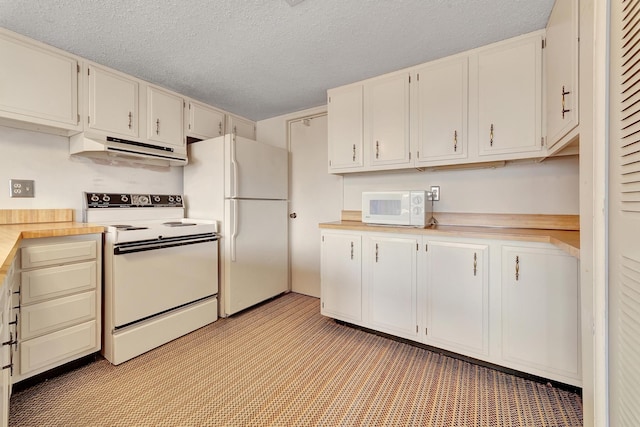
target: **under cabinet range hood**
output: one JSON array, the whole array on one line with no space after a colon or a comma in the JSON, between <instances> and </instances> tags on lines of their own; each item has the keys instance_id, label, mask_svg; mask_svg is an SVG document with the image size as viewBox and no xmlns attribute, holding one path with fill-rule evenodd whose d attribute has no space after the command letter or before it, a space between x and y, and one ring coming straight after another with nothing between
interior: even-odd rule
<instances>
[{"instance_id":1,"label":"under cabinet range hood","mask_svg":"<svg viewBox=\"0 0 640 427\"><path fill-rule=\"evenodd\" d=\"M183 166L187 164L187 155L183 153L177 153L171 148L135 141L84 132L70 137L70 154L102 160L106 162L122 160L130 163L162 167L177 166Z\"/></svg>"}]
</instances>

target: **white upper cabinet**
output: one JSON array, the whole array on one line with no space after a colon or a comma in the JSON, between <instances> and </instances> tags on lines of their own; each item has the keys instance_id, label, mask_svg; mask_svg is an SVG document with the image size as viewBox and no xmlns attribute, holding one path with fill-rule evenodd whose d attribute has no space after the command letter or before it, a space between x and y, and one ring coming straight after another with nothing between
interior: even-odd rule
<instances>
[{"instance_id":1,"label":"white upper cabinet","mask_svg":"<svg viewBox=\"0 0 640 427\"><path fill-rule=\"evenodd\" d=\"M533 35L523 36L482 49L470 57L477 92L473 103L477 117L477 126L476 131L480 160L495 160L491 158L481 158L499 155L496 159L505 159L540 156L542 148L541 120L542 106L542 66L541 62L542 34L537 32Z\"/></svg>"},{"instance_id":2,"label":"white upper cabinet","mask_svg":"<svg viewBox=\"0 0 640 427\"><path fill-rule=\"evenodd\" d=\"M364 165L363 158L363 144L364 140L363 127L363 109L364 89L362 84L356 84L328 90L328 144L329 172L340 172L361 170Z\"/></svg>"},{"instance_id":3,"label":"white upper cabinet","mask_svg":"<svg viewBox=\"0 0 640 427\"><path fill-rule=\"evenodd\" d=\"M70 55L66 55L53 48L30 40L0 28L0 124L21 125L33 124L51 128L38 127L38 129L69 135L81 130L78 112L78 83L79 65L77 59ZM54 128L67 131L54 132Z\"/></svg>"},{"instance_id":4,"label":"white upper cabinet","mask_svg":"<svg viewBox=\"0 0 640 427\"><path fill-rule=\"evenodd\" d=\"M188 101L188 107L186 111L185 124L185 135L201 139L207 139L224 135L224 122L225 116L224 112L195 101Z\"/></svg>"},{"instance_id":5,"label":"white upper cabinet","mask_svg":"<svg viewBox=\"0 0 640 427\"><path fill-rule=\"evenodd\" d=\"M87 97L87 111L86 128L92 130L103 132L111 136L120 136L124 138L137 138L139 134L139 85L138 81L121 73L92 64L87 67L88 84Z\"/></svg>"},{"instance_id":6,"label":"white upper cabinet","mask_svg":"<svg viewBox=\"0 0 640 427\"><path fill-rule=\"evenodd\" d=\"M185 141L183 137L183 132L184 128L183 121L184 101L182 97L178 95L148 84L147 89L147 139L160 145L171 148L177 147L181 148L185 147Z\"/></svg>"},{"instance_id":7,"label":"white upper cabinet","mask_svg":"<svg viewBox=\"0 0 640 427\"><path fill-rule=\"evenodd\" d=\"M409 73L401 73L395 75L382 77L365 83L365 91L364 98L366 102L364 114L365 140L369 150L369 164L376 169L397 168L402 165L407 165L411 162L410 147L409 118L409 83L410 77Z\"/></svg>"},{"instance_id":8,"label":"white upper cabinet","mask_svg":"<svg viewBox=\"0 0 640 427\"><path fill-rule=\"evenodd\" d=\"M227 116L227 120L226 133L235 135L252 140L256 140L256 125L253 121L237 116L229 114Z\"/></svg>"},{"instance_id":9,"label":"white upper cabinet","mask_svg":"<svg viewBox=\"0 0 640 427\"><path fill-rule=\"evenodd\" d=\"M544 60L546 76L546 107L547 147L554 150L562 148L576 136L579 118L578 109L579 102L578 95L579 27L579 0L556 1L550 16L546 30L546 39L544 53Z\"/></svg>"},{"instance_id":10,"label":"white upper cabinet","mask_svg":"<svg viewBox=\"0 0 640 427\"><path fill-rule=\"evenodd\" d=\"M422 166L432 164L439 161L448 161L465 158L467 153L468 79L468 59L466 55L428 64L416 70L413 84L413 93L416 99L413 117L416 123L414 128L415 136L416 165Z\"/></svg>"}]
</instances>

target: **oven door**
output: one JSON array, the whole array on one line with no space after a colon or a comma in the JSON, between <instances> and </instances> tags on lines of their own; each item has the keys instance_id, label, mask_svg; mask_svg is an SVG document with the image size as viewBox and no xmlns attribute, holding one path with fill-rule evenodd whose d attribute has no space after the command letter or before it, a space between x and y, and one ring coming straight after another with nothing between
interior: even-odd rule
<instances>
[{"instance_id":1,"label":"oven door","mask_svg":"<svg viewBox=\"0 0 640 427\"><path fill-rule=\"evenodd\" d=\"M217 294L218 290L218 235L204 234L202 235L174 237L160 240L129 242L114 245L112 269L113 309L114 327L118 329L147 318Z\"/></svg>"}]
</instances>

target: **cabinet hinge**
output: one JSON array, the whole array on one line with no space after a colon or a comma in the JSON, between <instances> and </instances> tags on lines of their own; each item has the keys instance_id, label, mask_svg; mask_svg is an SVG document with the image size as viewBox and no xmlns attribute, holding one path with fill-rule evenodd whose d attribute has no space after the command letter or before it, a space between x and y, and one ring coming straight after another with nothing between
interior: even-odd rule
<instances>
[{"instance_id":1,"label":"cabinet hinge","mask_svg":"<svg viewBox=\"0 0 640 427\"><path fill-rule=\"evenodd\" d=\"M409 83L411 83L411 77L409 74L408 79Z\"/></svg>"},{"instance_id":2,"label":"cabinet hinge","mask_svg":"<svg viewBox=\"0 0 640 427\"><path fill-rule=\"evenodd\" d=\"M324 242L324 236L321 237L322 242Z\"/></svg>"},{"instance_id":3,"label":"cabinet hinge","mask_svg":"<svg viewBox=\"0 0 640 427\"><path fill-rule=\"evenodd\" d=\"M322 308L324 308L324 302L322 302Z\"/></svg>"},{"instance_id":4,"label":"cabinet hinge","mask_svg":"<svg viewBox=\"0 0 640 427\"><path fill-rule=\"evenodd\" d=\"M77 64L77 73L80 73L80 66L81 65Z\"/></svg>"},{"instance_id":5,"label":"cabinet hinge","mask_svg":"<svg viewBox=\"0 0 640 427\"><path fill-rule=\"evenodd\" d=\"M191 129L191 124L190 125L189 123L188 128Z\"/></svg>"},{"instance_id":6,"label":"cabinet hinge","mask_svg":"<svg viewBox=\"0 0 640 427\"><path fill-rule=\"evenodd\" d=\"M77 122L79 125L81 118L80 120L80 116L78 113L77 118Z\"/></svg>"},{"instance_id":7,"label":"cabinet hinge","mask_svg":"<svg viewBox=\"0 0 640 427\"><path fill-rule=\"evenodd\" d=\"M416 326L416 333L420 332L419 331L419 328L417 324Z\"/></svg>"},{"instance_id":8,"label":"cabinet hinge","mask_svg":"<svg viewBox=\"0 0 640 427\"><path fill-rule=\"evenodd\" d=\"M541 147L544 147L545 145L545 138L543 137L541 137Z\"/></svg>"},{"instance_id":9,"label":"cabinet hinge","mask_svg":"<svg viewBox=\"0 0 640 427\"><path fill-rule=\"evenodd\" d=\"M546 39L543 38L542 41L542 49L546 48Z\"/></svg>"},{"instance_id":10,"label":"cabinet hinge","mask_svg":"<svg viewBox=\"0 0 640 427\"><path fill-rule=\"evenodd\" d=\"M330 159L329 162L329 166L332 166L332 163Z\"/></svg>"},{"instance_id":11,"label":"cabinet hinge","mask_svg":"<svg viewBox=\"0 0 640 427\"><path fill-rule=\"evenodd\" d=\"M90 116L87 116L87 123L90 124Z\"/></svg>"},{"instance_id":12,"label":"cabinet hinge","mask_svg":"<svg viewBox=\"0 0 640 427\"><path fill-rule=\"evenodd\" d=\"M191 104L189 104L189 110L191 110Z\"/></svg>"},{"instance_id":13,"label":"cabinet hinge","mask_svg":"<svg viewBox=\"0 0 640 427\"><path fill-rule=\"evenodd\" d=\"M428 244L425 244L425 252L428 252Z\"/></svg>"},{"instance_id":14,"label":"cabinet hinge","mask_svg":"<svg viewBox=\"0 0 640 427\"><path fill-rule=\"evenodd\" d=\"M90 68L87 69L87 74L90 75Z\"/></svg>"},{"instance_id":15,"label":"cabinet hinge","mask_svg":"<svg viewBox=\"0 0 640 427\"><path fill-rule=\"evenodd\" d=\"M419 251L419 243L416 243L416 250Z\"/></svg>"},{"instance_id":16,"label":"cabinet hinge","mask_svg":"<svg viewBox=\"0 0 640 427\"><path fill-rule=\"evenodd\" d=\"M428 335L428 328L425 328L425 335Z\"/></svg>"},{"instance_id":17,"label":"cabinet hinge","mask_svg":"<svg viewBox=\"0 0 640 427\"><path fill-rule=\"evenodd\" d=\"M328 103L331 103L331 97L328 97Z\"/></svg>"},{"instance_id":18,"label":"cabinet hinge","mask_svg":"<svg viewBox=\"0 0 640 427\"><path fill-rule=\"evenodd\" d=\"M419 81L419 72L416 76L416 81Z\"/></svg>"},{"instance_id":19,"label":"cabinet hinge","mask_svg":"<svg viewBox=\"0 0 640 427\"><path fill-rule=\"evenodd\" d=\"M409 152L409 160L411 160L411 152Z\"/></svg>"}]
</instances>

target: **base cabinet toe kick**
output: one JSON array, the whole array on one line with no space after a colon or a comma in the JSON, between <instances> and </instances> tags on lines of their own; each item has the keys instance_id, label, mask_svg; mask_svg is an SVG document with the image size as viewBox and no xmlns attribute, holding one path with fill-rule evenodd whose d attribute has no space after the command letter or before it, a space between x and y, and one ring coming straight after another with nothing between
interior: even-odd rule
<instances>
[{"instance_id":1,"label":"base cabinet toe kick","mask_svg":"<svg viewBox=\"0 0 640 427\"><path fill-rule=\"evenodd\" d=\"M579 297L579 260L549 243L495 240L478 238L437 237L401 234L321 229L321 313L334 319L424 344L495 365L576 387L582 387L581 372Z\"/></svg>"}]
</instances>

